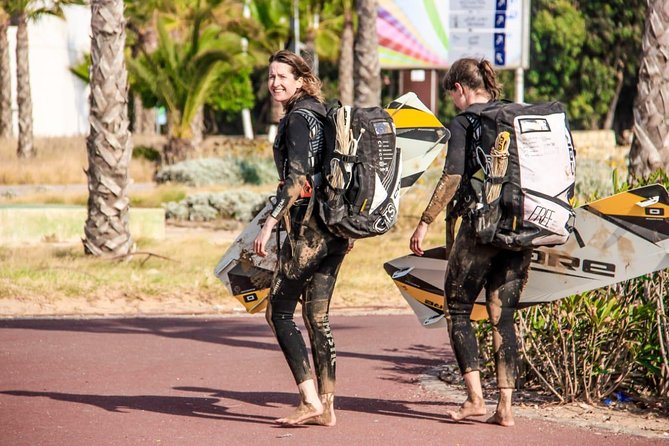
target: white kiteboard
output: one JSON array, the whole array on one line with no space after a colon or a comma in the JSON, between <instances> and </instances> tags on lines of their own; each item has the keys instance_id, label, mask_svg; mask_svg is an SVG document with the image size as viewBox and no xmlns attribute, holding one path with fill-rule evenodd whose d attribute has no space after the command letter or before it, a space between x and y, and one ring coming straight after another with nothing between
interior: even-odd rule
<instances>
[{"instance_id":1,"label":"white kiteboard","mask_svg":"<svg viewBox=\"0 0 669 446\"><path fill-rule=\"evenodd\" d=\"M669 198L666 189L659 183L624 192L576 208L575 231L566 244L552 248L541 247L534 250L528 280L520 299L520 307L549 302L568 296L606 286L664 269L669 268ZM392 260L384 264L385 269L423 325L427 327L445 327L443 284L447 264L444 246L427 250L423 256L409 255ZM477 299L471 319L481 319L487 317L483 292Z\"/></svg>"},{"instance_id":2,"label":"white kiteboard","mask_svg":"<svg viewBox=\"0 0 669 446\"><path fill-rule=\"evenodd\" d=\"M277 263L277 238L275 233L271 236L266 249L268 255L264 258L254 255L252 244L272 209L272 205L268 203L256 216L240 234L222 257L215 269L215 275L227 286L230 291L244 306L247 312L254 313L261 311L266 307L266 298L269 292L269 288ZM393 101L386 109L392 118L396 128L396 144L402 152L401 194L413 185L444 148L450 136L450 132L443 126L435 116L418 98L414 93L410 92ZM283 243L285 232L281 230L279 243Z\"/></svg>"}]
</instances>

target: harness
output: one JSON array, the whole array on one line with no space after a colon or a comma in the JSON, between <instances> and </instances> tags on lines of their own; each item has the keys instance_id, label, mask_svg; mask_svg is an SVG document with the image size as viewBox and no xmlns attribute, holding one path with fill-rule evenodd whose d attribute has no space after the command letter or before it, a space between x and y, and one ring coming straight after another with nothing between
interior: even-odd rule
<instances>
[{"instance_id":1,"label":"harness","mask_svg":"<svg viewBox=\"0 0 669 446\"><path fill-rule=\"evenodd\" d=\"M293 207L307 206L299 224L299 229L295 238L299 239L303 236L306 223L311 219L315 202L315 188L320 186L322 179L321 170L322 160L325 149L325 140L323 128L323 124L313 111L303 108L296 108L289 113L296 113L305 118L309 128L309 141L308 160L309 172L305 183L297 200L293 203ZM274 145L282 155L283 159L281 177L286 178L288 174L288 158L284 142L285 136L285 126L283 126ZM292 250L294 251L295 243L292 234L291 216L289 210L278 224L285 229ZM277 249L280 245L280 239L279 230L277 230ZM283 186L285 180L279 180L278 188ZM281 261L278 254L279 262Z\"/></svg>"}]
</instances>

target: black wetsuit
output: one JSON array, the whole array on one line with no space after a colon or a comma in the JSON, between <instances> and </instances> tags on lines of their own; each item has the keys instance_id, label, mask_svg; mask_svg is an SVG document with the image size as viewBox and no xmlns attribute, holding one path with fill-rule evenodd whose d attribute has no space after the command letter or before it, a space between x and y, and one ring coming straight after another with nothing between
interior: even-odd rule
<instances>
[{"instance_id":1,"label":"black wetsuit","mask_svg":"<svg viewBox=\"0 0 669 446\"><path fill-rule=\"evenodd\" d=\"M329 324L329 306L338 272L348 247L348 240L333 236L322 223L315 210L310 217L305 219L309 200L299 197L308 176L318 173L323 142L322 128L313 114L324 116L325 107L313 98L307 97L296 103L280 123L274 147L274 157L282 184L277 191L277 202L271 214L280 221L288 212L290 233L282 248L279 257L280 268L275 275L271 286L266 317L276 336L297 384L313 378L306 346L302 336L293 319L294 312L298 301L302 301L302 314L309 336L320 394L334 393L336 356L334 343ZM298 113L297 109L309 109L311 114Z\"/></svg>"},{"instance_id":2,"label":"black wetsuit","mask_svg":"<svg viewBox=\"0 0 669 446\"><path fill-rule=\"evenodd\" d=\"M462 374L480 370L478 344L470 320L474 302L485 285L486 303L493 329L493 342L498 388L514 388L517 374L517 345L514 326L514 314L528 274L532 250L511 251L478 242L472 220L465 214L448 259L444 290L450 323L450 338ZM468 188L473 175L487 161L475 143L479 140L480 121L467 118L466 111L453 120L450 127L451 133L447 157L442 178L452 175L461 175L460 189ZM424 220L433 219L436 213L447 204L430 202ZM455 194L462 201L463 194ZM480 107L479 103L471 107Z\"/></svg>"}]
</instances>

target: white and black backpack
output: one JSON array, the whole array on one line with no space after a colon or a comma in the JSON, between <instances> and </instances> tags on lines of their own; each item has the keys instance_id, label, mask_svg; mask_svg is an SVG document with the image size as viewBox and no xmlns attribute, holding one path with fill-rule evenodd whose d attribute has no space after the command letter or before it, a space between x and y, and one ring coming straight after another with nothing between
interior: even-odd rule
<instances>
[{"instance_id":1,"label":"white and black backpack","mask_svg":"<svg viewBox=\"0 0 669 446\"><path fill-rule=\"evenodd\" d=\"M473 138L473 145L479 154L485 182L502 185L499 199L491 203L487 203L484 196L479 196L479 205L472 211L479 239L483 242L514 250L525 249L540 246L553 246L565 243L573 230L575 213L572 205L575 181L575 151L565 110L559 102L524 104L497 101L468 109L466 115L474 129L480 124L480 133ZM494 178L491 174L491 149L494 145L498 134L505 131L511 133L506 174L501 178Z\"/></svg>"},{"instance_id":2,"label":"white and black backpack","mask_svg":"<svg viewBox=\"0 0 669 446\"><path fill-rule=\"evenodd\" d=\"M401 151L396 145L396 133L394 124L389 114L382 107L354 107L337 105L329 108L326 119L322 119L325 144L320 174L312 179L314 186L315 206L322 220L330 231L339 237L357 239L380 235L388 232L398 219L401 176ZM311 111L299 110L303 114Z\"/></svg>"}]
</instances>

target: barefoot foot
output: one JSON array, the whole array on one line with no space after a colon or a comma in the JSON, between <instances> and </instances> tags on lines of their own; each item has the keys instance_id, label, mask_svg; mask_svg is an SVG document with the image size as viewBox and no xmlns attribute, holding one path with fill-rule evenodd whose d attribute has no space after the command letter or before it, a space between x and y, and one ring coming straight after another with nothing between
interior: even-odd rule
<instances>
[{"instance_id":1,"label":"barefoot foot","mask_svg":"<svg viewBox=\"0 0 669 446\"><path fill-rule=\"evenodd\" d=\"M514 426L515 422L512 413L503 413L497 410L491 417L486 420L487 423L493 424L497 424L501 426L508 427Z\"/></svg>"},{"instance_id":2,"label":"barefoot foot","mask_svg":"<svg viewBox=\"0 0 669 446\"><path fill-rule=\"evenodd\" d=\"M307 403L301 403L291 415L274 420L278 424L288 426L300 424L319 416L323 414L323 408L319 401L318 405Z\"/></svg>"},{"instance_id":3,"label":"barefoot foot","mask_svg":"<svg viewBox=\"0 0 669 446\"><path fill-rule=\"evenodd\" d=\"M472 416L480 416L486 414L486 409L485 402L480 398L476 398L473 400L469 399L465 401L458 411L448 411L446 412L449 417L455 421L460 421Z\"/></svg>"},{"instance_id":4,"label":"barefoot foot","mask_svg":"<svg viewBox=\"0 0 669 446\"><path fill-rule=\"evenodd\" d=\"M323 413L316 417L310 419L305 422L305 424L318 425L332 427L336 425L336 418L334 410L334 394L325 394L321 396L321 402L323 406Z\"/></svg>"}]
</instances>

